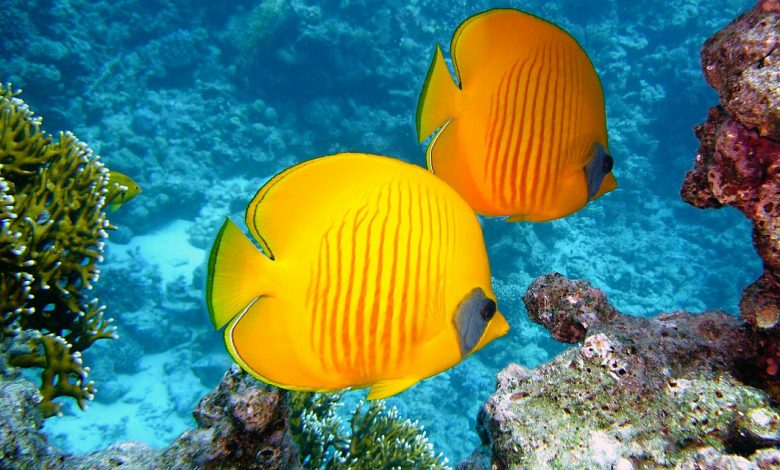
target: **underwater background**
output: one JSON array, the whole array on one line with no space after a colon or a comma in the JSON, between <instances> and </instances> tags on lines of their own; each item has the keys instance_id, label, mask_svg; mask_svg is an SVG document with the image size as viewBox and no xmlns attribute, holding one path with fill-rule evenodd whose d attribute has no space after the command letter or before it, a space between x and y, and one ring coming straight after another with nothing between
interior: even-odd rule
<instances>
[{"instance_id":1,"label":"underwater background","mask_svg":"<svg viewBox=\"0 0 780 470\"><path fill-rule=\"evenodd\" d=\"M95 293L117 323L119 340L98 342L83 354L99 390L86 413L69 400L62 399L64 416L47 419L44 430L54 444L76 453L101 449L116 441L139 440L162 448L193 423L191 411L198 400L216 385L232 361L225 352L221 333L211 329L204 301L205 267L211 243L226 215L241 222L246 205L266 178L299 161L343 150L389 155L424 166L424 147L416 144L414 117L418 97L436 42L447 51L453 30L469 15L495 7L514 7L548 19L571 33L588 53L601 78L605 94L610 142L619 188L566 219L540 224L510 224L490 218L482 221L499 305L512 327L510 333L462 363L388 400L404 416L424 424L434 447L456 463L480 443L473 426L478 408L494 390L495 373L512 361L532 368L564 349L527 318L521 298L532 278L553 271L592 282L622 312L643 316L671 310L722 310L735 315L741 290L761 273L761 263L751 245L749 222L735 210L700 211L680 201L679 188L698 146L692 130L718 98L702 79L698 52L704 40L754 3L746 0L607 1L591 2L567 1L300 1L37 1L1 0L0 80L24 89L24 100L41 116L48 131L71 130L94 149L111 169L127 174L140 184L144 192L109 217L118 228L110 236ZM354 401L365 392L352 392L346 398Z\"/></svg>"}]
</instances>

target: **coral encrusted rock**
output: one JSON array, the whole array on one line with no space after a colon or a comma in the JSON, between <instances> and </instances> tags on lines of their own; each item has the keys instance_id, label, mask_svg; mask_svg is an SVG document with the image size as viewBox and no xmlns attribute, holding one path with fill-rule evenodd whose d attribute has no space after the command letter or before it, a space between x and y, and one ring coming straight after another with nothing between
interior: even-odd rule
<instances>
[{"instance_id":1,"label":"coral encrusted rock","mask_svg":"<svg viewBox=\"0 0 780 470\"><path fill-rule=\"evenodd\" d=\"M193 413L199 427L184 433L166 449L156 449L139 442L123 442L112 445L105 450L81 456L68 454L57 448L48 446L44 435L40 432L43 418L36 404L41 398L37 389L24 379L6 380L0 375L0 408L3 418L0 422L0 437L3 445L0 449L0 467L12 469L40 468L81 469L127 468L156 470L206 468L233 469L264 469L275 470L300 468L297 451L289 432L287 399L285 391L260 383L234 365L225 375L219 386L200 401Z\"/></svg>"},{"instance_id":2,"label":"coral encrusted rock","mask_svg":"<svg viewBox=\"0 0 780 470\"><path fill-rule=\"evenodd\" d=\"M533 370L512 363L498 375L497 390L479 412L477 428L483 445L469 460L458 465L460 469L499 468L649 468L683 466L702 459L737 458L756 465L756 460L780 457L774 448L779 444L778 415L766 393L741 383L741 371L755 360L756 343L751 330L734 317L714 311L698 315L681 312L665 313L652 318L625 316L609 304L604 294L583 281L571 281L555 273L534 280L524 298L530 317L540 322L558 337L581 343Z\"/></svg>"},{"instance_id":3,"label":"coral encrusted rock","mask_svg":"<svg viewBox=\"0 0 780 470\"><path fill-rule=\"evenodd\" d=\"M740 304L740 311L746 322L760 329L773 329L780 321L780 4L775 0L761 0L753 10L743 15L707 40L701 52L703 71L708 82L720 95L720 106L711 108L705 123L697 127L696 133L701 143L693 168L686 176L681 192L682 199L698 208L729 206L737 208L753 222L753 242L765 266L763 275L744 291Z\"/></svg>"}]
</instances>

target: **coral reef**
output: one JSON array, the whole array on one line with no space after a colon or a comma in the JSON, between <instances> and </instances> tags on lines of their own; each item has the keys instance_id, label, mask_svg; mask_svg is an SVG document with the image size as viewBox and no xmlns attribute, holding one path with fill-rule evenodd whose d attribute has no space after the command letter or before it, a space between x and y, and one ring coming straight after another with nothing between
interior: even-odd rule
<instances>
[{"instance_id":1,"label":"coral reef","mask_svg":"<svg viewBox=\"0 0 780 470\"><path fill-rule=\"evenodd\" d=\"M400 419L396 408L387 410L383 400L372 401L367 410L363 412L364 401L360 401L352 412L347 431L337 410L343 393L331 393L327 394L299 392L291 392L291 407L290 426L299 450L302 463L308 468L348 469L353 468L374 468L378 469L407 468L446 469L447 459L441 454L436 455L423 430L416 422Z\"/></svg>"},{"instance_id":2,"label":"coral reef","mask_svg":"<svg viewBox=\"0 0 780 470\"><path fill-rule=\"evenodd\" d=\"M200 466L217 466L221 468L259 468L278 469L299 468L297 454L289 433L287 400L284 392L276 388L262 384L242 371L237 366L233 366L216 389L201 400L193 414L198 425L198 429L186 432L162 453L161 460L166 463L161 468L181 467L188 468L194 463Z\"/></svg>"},{"instance_id":3,"label":"coral reef","mask_svg":"<svg viewBox=\"0 0 780 470\"><path fill-rule=\"evenodd\" d=\"M464 2L349 0L335 2L289 1L285 21L271 24L251 68L242 67L240 43L255 7L276 1L220 2L155 2L153 8L141 0L42 2L9 0L0 16L0 76L25 88L25 100L46 116L47 129L71 129L90 144L109 167L132 175L145 192L109 218L121 228L113 233L95 292L122 327L122 349L129 343L143 362L130 377L101 361L120 358L118 341L99 342L83 355L100 390L88 413L79 413L66 399L65 418L46 421L46 433L71 452L100 449L117 440L138 439L163 448L188 425L193 404L218 383L226 364L218 335L210 331L201 305L190 303L187 311L163 309L174 287L202 299L200 281L155 275L157 257L127 250L133 263L119 257L119 244L167 230L172 219L194 221L189 241L199 248L209 247L218 214L240 213L264 178L309 156L366 148L424 165L424 150L416 146L411 118L434 42L447 46L453 30L469 14L496 6L487 0ZM759 265L744 229L746 222L738 211L700 212L671 200L680 188L678 175L689 167L694 146L689 130L713 96L702 79L697 54L704 40L756 0L675 0L670 4L647 0L594 2L529 0L509 3L562 25L583 44L601 75L607 99L611 149L618 160L622 187L602 206L560 222L530 226L484 221L496 280L513 288L500 296L513 328L508 337L485 354L390 401L404 415L420 419L436 448L457 462L480 441L471 430L479 406L489 396L496 371L513 359L530 368L561 349L538 325L530 326L519 298L533 278L552 269L603 287L620 311L637 313L667 309L702 310L736 306L742 288L757 277ZM211 365L201 384L191 373L202 358ZM185 244L149 240L175 253ZM129 393L109 393L108 383Z\"/></svg>"},{"instance_id":4,"label":"coral reef","mask_svg":"<svg viewBox=\"0 0 780 470\"><path fill-rule=\"evenodd\" d=\"M101 261L107 230L111 228L103 207L123 187L109 184L108 171L87 146L70 133L61 133L57 140L41 129L41 118L36 118L12 87L0 85L0 196L3 208L0 230L0 326L0 342L11 366L26 368L34 367L43 369L41 376L42 410L46 417L58 414L60 405L52 400L63 395L74 398L83 410L94 394L94 384L87 381L88 368L82 365L81 353L98 340L117 337L111 320L104 317L104 307L88 294L99 274L97 263Z\"/></svg>"},{"instance_id":5,"label":"coral reef","mask_svg":"<svg viewBox=\"0 0 780 470\"><path fill-rule=\"evenodd\" d=\"M706 448L720 457L729 454L757 459L780 458L778 450L754 454L757 450L780 445L779 417L766 393L739 382L740 372L755 356L755 340L737 318L717 312L696 315L673 311L650 319L623 315L608 303L604 294L582 281L570 281L556 273L535 279L524 298L531 318L541 321L548 330L571 341L583 341L579 347L570 348L550 362L532 370L512 364L499 374L497 392L486 402L478 417L478 430L484 447L458 468L529 468L533 467L604 468L668 467L699 459Z\"/></svg>"},{"instance_id":6,"label":"coral reef","mask_svg":"<svg viewBox=\"0 0 780 470\"><path fill-rule=\"evenodd\" d=\"M415 468L446 469L446 459L434 452L424 433L416 423L400 419L395 409L386 410L382 401L375 401L364 412L361 402L352 413L348 432L337 412L342 394L290 393L257 381L234 364L216 388L200 400L193 413L198 427L185 432L164 449L155 449L139 442L125 442L114 444L102 451L80 456L70 454L49 445L41 431L43 421L40 409L36 405L42 395L25 379L8 380L0 377L0 410L5 418L0 425L0 455L4 468L106 468L118 466L152 469L229 468L298 469L302 461L306 468Z\"/></svg>"},{"instance_id":7,"label":"coral reef","mask_svg":"<svg viewBox=\"0 0 780 470\"><path fill-rule=\"evenodd\" d=\"M185 432L167 448L159 450L138 442L117 443L102 451L83 456L75 456L48 445L40 430L42 421L39 410L30 404L40 397L30 383L22 379L11 381L0 381L0 410L5 418L0 426L2 468L56 468L69 469L126 467L152 469L222 468L237 468L291 469L300 468L295 447L289 434L287 420L288 408L284 392L261 384L234 366L224 377L219 386L201 400L193 413L199 428Z\"/></svg>"},{"instance_id":8,"label":"coral reef","mask_svg":"<svg viewBox=\"0 0 780 470\"><path fill-rule=\"evenodd\" d=\"M702 65L707 82L720 94L720 106L711 108L705 123L697 127L696 133L701 143L694 167L686 176L681 192L684 201L699 208L729 206L737 208L753 223L753 242L764 264L764 274L744 291L740 303L741 314L747 323L761 329L774 328L780 319L780 8L775 0L762 0L754 9L738 18L706 41L701 52Z\"/></svg>"}]
</instances>

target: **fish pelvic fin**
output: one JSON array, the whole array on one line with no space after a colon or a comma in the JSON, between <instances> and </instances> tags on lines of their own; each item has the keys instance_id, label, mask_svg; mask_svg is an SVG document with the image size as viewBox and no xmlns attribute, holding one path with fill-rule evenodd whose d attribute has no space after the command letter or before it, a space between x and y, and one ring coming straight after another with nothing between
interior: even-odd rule
<instances>
[{"instance_id":1,"label":"fish pelvic fin","mask_svg":"<svg viewBox=\"0 0 780 470\"><path fill-rule=\"evenodd\" d=\"M416 126L419 144L421 143L437 129L447 121L454 117L460 92L460 88L454 81L448 69L440 47L437 45L419 98L416 119Z\"/></svg>"},{"instance_id":2,"label":"fish pelvic fin","mask_svg":"<svg viewBox=\"0 0 780 470\"><path fill-rule=\"evenodd\" d=\"M419 379L415 378L404 378L400 379L395 379L379 381L372 385L367 396L367 400L383 399L397 394L409 388L419 382Z\"/></svg>"},{"instance_id":3,"label":"fish pelvic fin","mask_svg":"<svg viewBox=\"0 0 780 470\"><path fill-rule=\"evenodd\" d=\"M210 254L206 284L206 300L211 321L215 329L220 329L262 295L267 294L261 290L271 268L272 261L259 250L234 222L227 218L218 233Z\"/></svg>"}]
</instances>

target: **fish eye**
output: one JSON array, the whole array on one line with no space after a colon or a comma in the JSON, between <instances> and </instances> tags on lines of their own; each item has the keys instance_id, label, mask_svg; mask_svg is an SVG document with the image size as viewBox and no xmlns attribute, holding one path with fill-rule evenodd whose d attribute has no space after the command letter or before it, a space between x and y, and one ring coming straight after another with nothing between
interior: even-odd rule
<instances>
[{"instance_id":1,"label":"fish eye","mask_svg":"<svg viewBox=\"0 0 780 470\"><path fill-rule=\"evenodd\" d=\"M489 321L494 315L496 311L496 303L491 299L485 299L482 304L480 311L481 318L485 321Z\"/></svg>"},{"instance_id":2,"label":"fish eye","mask_svg":"<svg viewBox=\"0 0 780 470\"><path fill-rule=\"evenodd\" d=\"M605 152L602 162L602 169L605 174L610 172L612 170L614 162L612 156L606 153Z\"/></svg>"}]
</instances>

